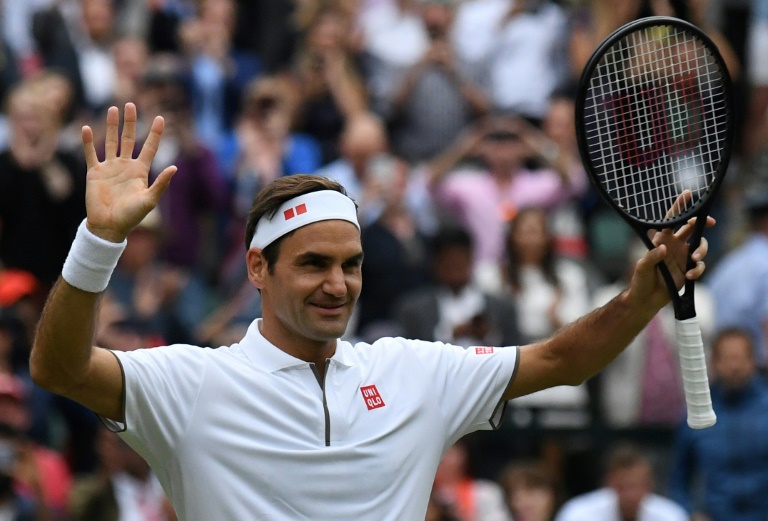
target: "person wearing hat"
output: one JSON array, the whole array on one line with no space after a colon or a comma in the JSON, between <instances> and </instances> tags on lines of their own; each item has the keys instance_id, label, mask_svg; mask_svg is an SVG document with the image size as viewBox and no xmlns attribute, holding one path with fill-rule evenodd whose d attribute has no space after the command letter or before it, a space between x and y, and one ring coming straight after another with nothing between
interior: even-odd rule
<instances>
[{"instance_id":1,"label":"person wearing hat","mask_svg":"<svg viewBox=\"0 0 768 521\"><path fill-rule=\"evenodd\" d=\"M580 383L610 362L670 298L655 265L665 261L679 286L704 274L705 240L690 258L687 243L692 227L655 234L655 247L640 260L628 288L607 304L542 342L520 347L462 346L389 337L367 344L342 341L362 289L363 252L356 206L339 184L317 175L281 176L257 195L247 219L245 262L250 282L262 295L262 317L253 321L241 341L212 350L181 344L127 352L109 351L92 345L97 305L131 231L157 203L177 170L171 165L148 186L148 172L163 131L163 118L157 117L137 159L130 156L135 138L136 107L126 104L120 156L117 152L120 114L116 106L107 112L105 161L98 161L90 127L83 127L84 150L88 165L87 219L82 222L59 281L50 293L32 351L30 368L34 381L93 410L152 466L181 520L198 521L241 519L309 520L409 520L424 519L437 467L444 451L467 433L500 425L507 400L556 385Z\"/></svg>"},{"instance_id":2,"label":"person wearing hat","mask_svg":"<svg viewBox=\"0 0 768 521\"><path fill-rule=\"evenodd\" d=\"M719 330L728 327L742 327L749 331L753 338L756 363L761 371L768 369L768 289L768 187L758 186L746 191L744 197L744 209L748 218L749 232L743 243L722 257L708 279L707 284L711 291L715 307L715 329Z\"/></svg>"}]
</instances>

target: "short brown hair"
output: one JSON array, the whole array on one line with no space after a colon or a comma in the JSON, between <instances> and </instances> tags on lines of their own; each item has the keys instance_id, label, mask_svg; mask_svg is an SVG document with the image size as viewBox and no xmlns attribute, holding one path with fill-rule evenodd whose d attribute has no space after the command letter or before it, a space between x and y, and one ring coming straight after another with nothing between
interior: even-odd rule
<instances>
[{"instance_id":1,"label":"short brown hair","mask_svg":"<svg viewBox=\"0 0 768 521\"><path fill-rule=\"evenodd\" d=\"M338 191L344 195L348 195L343 186L337 182L322 176L309 174L299 174L278 178L263 188L257 195L249 211L246 222L245 245L248 250L259 221L263 216L272 219L282 204L291 199L309 193L326 190ZM268 268L271 273L278 257L280 241L293 233L289 232L265 247L262 252L267 262Z\"/></svg>"}]
</instances>

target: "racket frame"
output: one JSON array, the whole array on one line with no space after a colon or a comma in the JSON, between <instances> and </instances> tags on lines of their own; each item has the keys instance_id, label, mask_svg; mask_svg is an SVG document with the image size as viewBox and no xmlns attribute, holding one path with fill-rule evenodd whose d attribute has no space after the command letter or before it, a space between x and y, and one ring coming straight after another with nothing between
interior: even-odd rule
<instances>
[{"instance_id":1,"label":"racket frame","mask_svg":"<svg viewBox=\"0 0 768 521\"><path fill-rule=\"evenodd\" d=\"M690 23L678 18L666 16L650 16L630 22L615 30L596 48L583 70L578 86L575 108L575 119L578 148L591 181L602 197L633 229L649 249L656 247L646 233L651 230L676 229L697 214L705 217L696 219L693 232L689 240L688 270L695 265L691 258L692 253L699 245L710 209L717 191L723 181L731 157L734 134L734 116L731 79L724 61L716 45L702 30ZM585 126L585 112L586 94L591 86L589 81L606 53L618 42L630 34L654 26L673 26L689 32L702 41L717 63L721 75L726 117L725 137L720 153L720 161L715 172L713 181L700 198L678 215L668 218L661 222L653 222L641 219L629 214L611 196L603 185L598 179L599 175L589 156L590 149ZM673 303L676 319L687 320L696 316L693 300L695 281L686 279L682 294L678 289L665 263L661 262L657 265L663 277Z\"/></svg>"}]
</instances>

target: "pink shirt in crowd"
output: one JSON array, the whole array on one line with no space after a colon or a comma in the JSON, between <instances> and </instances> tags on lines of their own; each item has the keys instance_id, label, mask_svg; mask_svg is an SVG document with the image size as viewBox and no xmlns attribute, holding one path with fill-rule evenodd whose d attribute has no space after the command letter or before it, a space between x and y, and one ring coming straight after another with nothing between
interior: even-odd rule
<instances>
[{"instance_id":1,"label":"pink shirt in crowd","mask_svg":"<svg viewBox=\"0 0 768 521\"><path fill-rule=\"evenodd\" d=\"M586 177L583 172L578 175L572 175L573 182L569 185L564 185L560 176L556 171L548 169L536 170L522 169L515 174L505 186L500 186L489 172L464 170L449 174L436 188L435 197L437 204L456 215L472 235L475 241L475 253L477 262L492 261L498 262L502 259L504 248L504 232L507 221L513 217L517 209L529 206L536 206L552 209L569 199L582 193L586 186Z\"/></svg>"}]
</instances>

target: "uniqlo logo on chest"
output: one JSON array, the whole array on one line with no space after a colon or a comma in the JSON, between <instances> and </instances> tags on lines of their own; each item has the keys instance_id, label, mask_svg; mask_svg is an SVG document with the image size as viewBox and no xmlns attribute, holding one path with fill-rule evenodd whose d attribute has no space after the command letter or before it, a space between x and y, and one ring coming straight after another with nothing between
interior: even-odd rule
<instances>
[{"instance_id":1,"label":"uniqlo logo on chest","mask_svg":"<svg viewBox=\"0 0 768 521\"><path fill-rule=\"evenodd\" d=\"M490 346L480 346L474 348L477 355L492 354L494 351L494 347Z\"/></svg>"},{"instance_id":2,"label":"uniqlo logo on chest","mask_svg":"<svg viewBox=\"0 0 768 521\"><path fill-rule=\"evenodd\" d=\"M369 386L361 387L360 389L364 400L368 410L371 410L386 406L378 391L375 385L371 385Z\"/></svg>"}]
</instances>

